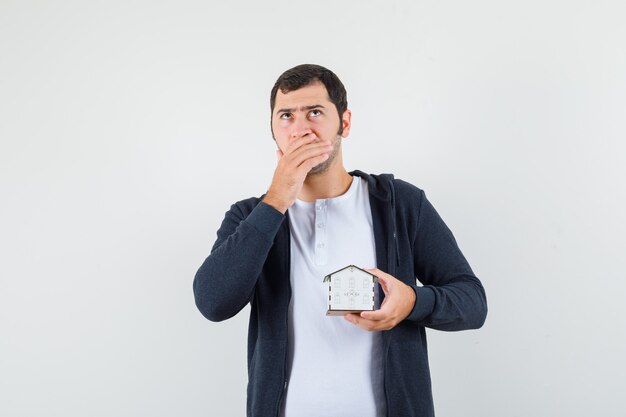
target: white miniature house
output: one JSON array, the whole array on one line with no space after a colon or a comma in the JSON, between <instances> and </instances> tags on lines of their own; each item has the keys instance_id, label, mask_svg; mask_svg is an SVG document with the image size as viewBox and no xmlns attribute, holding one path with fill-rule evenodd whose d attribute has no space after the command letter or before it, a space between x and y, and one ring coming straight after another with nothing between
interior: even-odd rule
<instances>
[{"instance_id":1,"label":"white miniature house","mask_svg":"<svg viewBox=\"0 0 626 417\"><path fill-rule=\"evenodd\" d=\"M376 276L364 270L353 265L349 265L324 277L324 282L329 282L329 294L327 315L342 315L348 313L357 313L363 311L373 311L375 308L375 285L377 281Z\"/></svg>"}]
</instances>

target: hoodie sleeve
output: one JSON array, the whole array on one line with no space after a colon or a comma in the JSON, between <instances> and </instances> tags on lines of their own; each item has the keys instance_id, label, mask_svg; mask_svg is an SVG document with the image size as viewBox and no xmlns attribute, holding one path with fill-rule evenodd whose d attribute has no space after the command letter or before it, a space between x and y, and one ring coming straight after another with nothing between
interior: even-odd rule
<instances>
[{"instance_id":1,"label":"hoodie sleeve","mask_svg":"<svg viewBox=\"0 0 626 417\"><path fill-rule=\"evenodd\" d=\"M416 233L413 246L414 270L416 277L424 286L411 285L417 295L414 309L407 318L424 326L440 330L452 331L478 328L482 326L486 318L487 311L486 294L480 281L474 274L470 266L460 250L452 233L426 197L424 192L420 190L419 214Z\"/></svg>"},{"instance_id":2,"label":"hoodie sleeve","mask_svg":"<svg viewBox=\"0 0 626 417\"><path fill-rule=\"evenodd\" d=\"M202 314L211 321L221 321L236 315L251 299L257 282L276 234L285 216L271 206L262 201L245 217L237 204L233 204L227 213L217 233L217 238L210 253L198 270L193 281L193 289L196 305Z\"/></svg>"}]
</instances>

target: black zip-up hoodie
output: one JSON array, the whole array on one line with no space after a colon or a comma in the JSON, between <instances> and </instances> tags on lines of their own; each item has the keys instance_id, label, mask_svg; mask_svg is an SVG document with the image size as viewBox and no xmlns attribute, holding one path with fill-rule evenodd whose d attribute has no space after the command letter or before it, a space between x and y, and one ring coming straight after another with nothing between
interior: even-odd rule
<instances>
[{"instance_id":1,"label":"black zip-up hoodie","mask_svg":"<svg viewBox=\"0 0 626 417\"><path fill-rule=\"evenodd\" d=\"M409 285L416 293L415 307L407 318L390 330L383 332L384 388L388 417L428 417L434 415L425 328L452 331L480 328L485 321L487 310L485 291L458 247L453 235L420 189L389 174L372 175L356 170L349 173L367 180L374 231L377 267ZM251 303L248 337L248 366L247 415L251 417L277 416L287 382L286 375L288 309L291 293L289 274L290 268L290 240L288 210L284 215L262 201L263 195L259 198L249 198L233 204L223 220L210 254L196 273L193 285L196 305L202 314L211 321L221 321L236 315L246 304ZM385 296L379 288L381 302ZM416 278L422 285L416 286Z\"/></svg>"}]
</instances>

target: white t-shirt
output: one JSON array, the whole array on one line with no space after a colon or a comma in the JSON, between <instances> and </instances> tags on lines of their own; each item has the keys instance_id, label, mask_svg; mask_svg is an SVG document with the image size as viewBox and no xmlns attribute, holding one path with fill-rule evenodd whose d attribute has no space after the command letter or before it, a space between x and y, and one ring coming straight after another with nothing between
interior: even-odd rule
<instances>
[{"instance_id":1,"label":"white t-shirt","mask_svg":"<svg viewBox=\"0 0 626 417\"><path fill-rule=\"evenodd\" d=\"M323 282L323 277L353 263L363 269L376 267L376 252L367 182L354 175L350 188L341 196L309 202L298 200L289 208L289 224L291 235L291 259L290 278L292 293L288 319L289 327L288 381L281 412L283 417L380 417L385 415L386 407L383 390L382 337L381 332L368 332L348 322L341 316L326 316L328 304L328 284Z\"/></svg>"}]
</instances>

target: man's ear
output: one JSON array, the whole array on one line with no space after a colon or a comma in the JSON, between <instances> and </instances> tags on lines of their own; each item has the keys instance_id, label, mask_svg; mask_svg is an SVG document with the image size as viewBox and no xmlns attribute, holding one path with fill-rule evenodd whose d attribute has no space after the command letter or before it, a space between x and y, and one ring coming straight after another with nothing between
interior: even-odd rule
<instances>
[{"instance_id":1,"label":"man's ear","mask_svg":"<svg viewBox=\"0 0 626 417\"><path fill-rule=\"evenodd\" d=\"M343 127L343 131L341 135L343 138L347 138L349 134L351 125L351 111L348 109L346 109L343 114L341 122Z\"/></svg>"}]
</instances>

